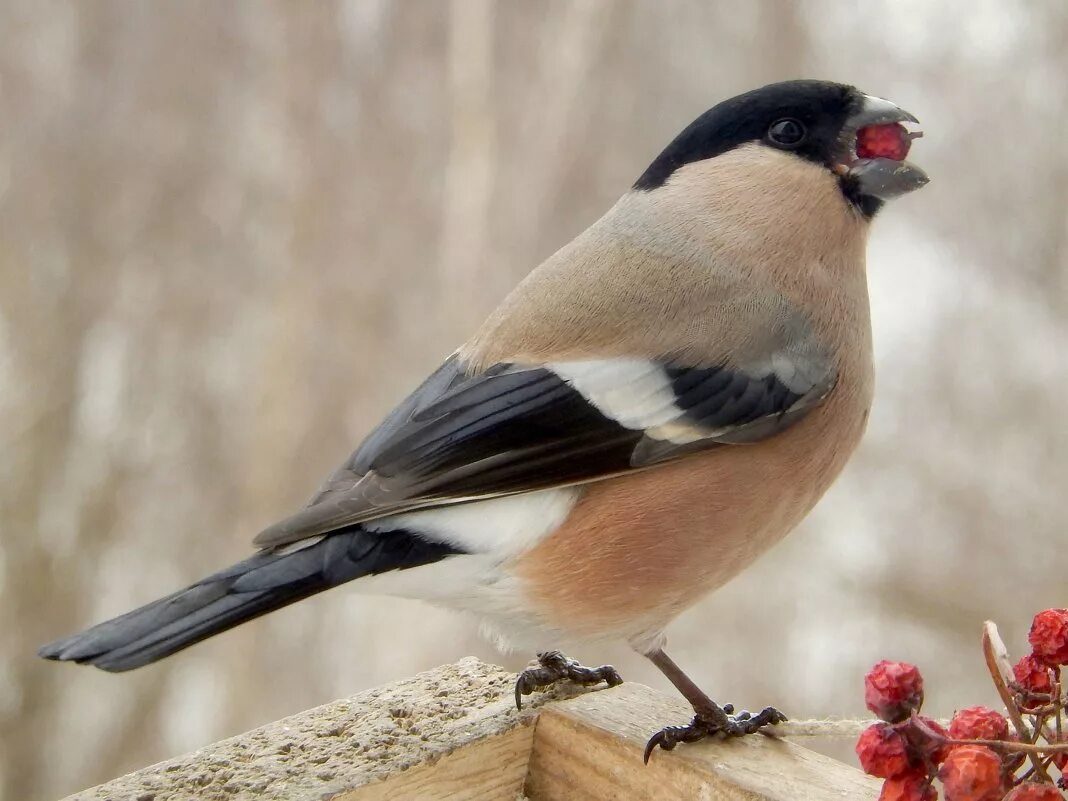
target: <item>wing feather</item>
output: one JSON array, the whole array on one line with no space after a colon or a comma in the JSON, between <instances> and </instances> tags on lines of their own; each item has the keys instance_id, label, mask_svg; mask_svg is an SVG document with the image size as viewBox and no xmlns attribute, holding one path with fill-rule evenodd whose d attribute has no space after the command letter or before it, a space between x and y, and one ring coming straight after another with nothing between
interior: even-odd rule
<instances>
[{"instance_id":1,"label":"wing feather","mask_svg":"<svg viewBox=\"0 0 1068 801\"><path fill-rule=\"evenodd\" d=\"M598 480L655 464L719 444L751 441L769 436L797 419L832 390L836 373L828 360L813 359L807 350L802 358L790 353L771 353L764 362L773 367L762 369L723 365L686 367L671 359L610 359L538 365L499 364L470 376L454 356L394 411L327 482L308 507L262 532L254 542L263 547L278 547L353 524L411 510Z\"/></svg>"}]
</instances>

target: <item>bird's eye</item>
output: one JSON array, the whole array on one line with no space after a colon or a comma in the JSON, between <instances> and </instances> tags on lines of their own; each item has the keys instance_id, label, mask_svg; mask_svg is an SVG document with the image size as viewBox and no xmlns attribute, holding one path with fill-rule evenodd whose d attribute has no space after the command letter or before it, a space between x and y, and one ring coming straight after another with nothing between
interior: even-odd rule
<instances>
[{"instance_id":1,"label":"bird's eye","mask_svg":"<svg viewBox=\"0 0 1068 801\"><path fill-rule=\"evenodd\" d=\"M794 147L803 142L806 136L805 126L798 120L791 118L783 118L772 123L768 130L768 137L771 142L782 147Z\"/></svg>"}]
</instances>

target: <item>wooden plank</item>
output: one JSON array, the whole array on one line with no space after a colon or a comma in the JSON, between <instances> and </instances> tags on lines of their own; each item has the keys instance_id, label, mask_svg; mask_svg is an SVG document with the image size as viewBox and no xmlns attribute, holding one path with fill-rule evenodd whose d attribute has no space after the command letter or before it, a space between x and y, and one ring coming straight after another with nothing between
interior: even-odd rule
<instances>
[{"instance_id":1,"label":"wooden plank","mask_svg":"<svg viewBox=\"0 0 1068 801\"><path fill-rule=\"evenodd\" d=\"M873 800L878 798L880 783L852 767L786 741L759 736L682 745L671 752L656 751L647 766L642 764L642 751L649 736L661 726L686 722L693 715L685 703L666 697L642 685L626 683L617 688L584 695L543 708L536 725L530 768L525 790L530 801L618 801L622 799L700 799L704 801L812 801L828 799Z\"/></svg>"},{"instance_id":2,"label":"wooden plank","mask_svg":"<svg viewBox=\"0 0 1068 801\"><path fill-rule=\"evenodd\" d=\"M671 754L656 752L649 766L642 765L641 752L647 738L657 727L689 719L687 705L635 683L588 693L569 686L528 698L521 714L513 706L514 673L467 658L426 673L308 711L69 797L69 801L376 801L516 801L525 790L530 801L618 801L667 798L708 801L812 801L816 799L876 799L879 785L850 767L795 745L758 736L741 740L682 746Z\"/></svg>"},{"instance_id":3,"label":"wooden plank","mask_svg":"<svg viewBox=\"0 0 1068 801\"><path fill-rule=\"evenodd\" d=\"M500 735L486 738L460 748L434 761L405 770L385 780L334 797L331 801L404 801L408 799L423 801L515 801L521 795L526 777L533 738L534 727L526 724Z\"/></svg>"},{"instance_id":4,"label":"wooden plank","mask_svg":"<svg viewBox=\"0 0 1068 801\"><path fill-rule=\"evenodd\" d=\"M514 673L470 658L295 715L192 753L147 768L68 797L67 801L282 801L359 801L454 798L470 801L513 801L522 789L540 697L527 704L521 714L516 711L513 697ZM452 791L446 795L431 793L435 782Z\"/></svg>"}]
</instances>

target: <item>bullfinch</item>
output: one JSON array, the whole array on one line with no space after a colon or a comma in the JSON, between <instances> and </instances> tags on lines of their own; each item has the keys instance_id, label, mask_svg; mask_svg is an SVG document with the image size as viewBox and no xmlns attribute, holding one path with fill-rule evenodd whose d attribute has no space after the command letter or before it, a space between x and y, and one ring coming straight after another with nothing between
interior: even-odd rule
<instances>
[{"instance_id":1,"label":"bullfinch","mask_svg":"<svg viewBox=\"0 0 1068 801\"><path fill-rule=\"evenodd\" d=\"M515 698L558 680L620 682L612 667L585 668L554 649L561 643L624 640L658 666L694 707L693 720L653 734L645 754L716 733L741 736L785 719L771 706L754 715L712 702L665 653L664 629L675 616L746 567L799 523L839 474L862 437L873 395L873 369L865 254L869 224L886 201L925 185L926 175L906 159L916 119L892 103L838 83L802 79L765 86L714 105L681 132L605 215L531 272L473 335L385 418L298 512L257 534L252 556L146 606L42 647L39 655L119 672L149 664L217 633L324 590L351 582L364 591L424 600L475 614L502 644L539 650L539 665L519 675Z\"/></svg>"}]
</instances>

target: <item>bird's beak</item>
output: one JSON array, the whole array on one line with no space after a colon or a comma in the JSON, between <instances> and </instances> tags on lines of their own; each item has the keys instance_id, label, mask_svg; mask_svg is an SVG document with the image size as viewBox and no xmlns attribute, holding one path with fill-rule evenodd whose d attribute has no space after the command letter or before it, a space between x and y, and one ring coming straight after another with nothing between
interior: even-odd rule
<instances>
[{"instance_id":1,"label":"bird's beak","mask_svg":"<svg viewBox=\"0 0 1068 801\"><path fill-rule=\"evenodd\" d=\"M862 194L886 200L902 195L922 187L930 181L924 170L907 161L888 158L858 158L856 154L857 132L868 126L895 123L919 123L915 117L888 100L864 94L860 109L848 118L843 129L842 157L834 167L837 172L855 177ZM917 131L909 134L912 139L922 136L922 132Z\"/></svg>"}]
</instances>

